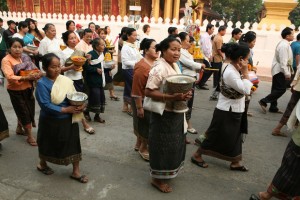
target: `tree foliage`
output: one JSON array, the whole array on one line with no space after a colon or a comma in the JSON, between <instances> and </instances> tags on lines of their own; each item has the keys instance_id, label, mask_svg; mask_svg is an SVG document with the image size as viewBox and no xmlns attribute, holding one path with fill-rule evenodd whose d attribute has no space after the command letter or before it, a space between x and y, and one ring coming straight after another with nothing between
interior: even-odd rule
<instances>
[{"instance_id":1,"label":"tree foliage","mask_svg":"<svg viewBox=\"0 0 300 200\"><path fill-rule=\"evenodd\" d=\"M247 22L251 23L258 22L258 13L261 9L263 5L261 0L213 0L212 3L212 10L216 11L217 12L221 15L223 16L225 22L232 21L234 24L239 21L243 24Z\"/></svg>"},{"instance_id":2,"label":"tree foliage","mask_svg":"<svg viewBox=\"0 0 300 200\"><path fill-rule=\"evenodd\" d=\"M0 0L0 11L8 11L7 0Z\"/></svg>"},{"instance_id":3,"label":"tree foliage","mask_svg":"<svg viewBox=\"0 0 300 200\"><path fill-rule=\"evenodd\" d=\"M300 2L295 9L291 11L289 16L289 20L291 20L292 24L294 24L297 29L300 25Z\"/></svg>"}]
</instances>

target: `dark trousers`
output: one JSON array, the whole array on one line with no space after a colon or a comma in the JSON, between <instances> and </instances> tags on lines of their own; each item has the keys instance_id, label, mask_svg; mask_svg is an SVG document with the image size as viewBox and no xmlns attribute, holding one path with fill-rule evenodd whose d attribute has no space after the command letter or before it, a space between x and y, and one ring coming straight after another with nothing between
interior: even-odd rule
<instances>
[{"instance_id":1,"label":"dark trousers","mask_svg":"<svg viewBox=\"0 0 300 200\"><path fill-rule=\"evenodd\" d=\"M213 77L214 77L213 80L213 87L217 87L218 84L220 80L220 71L222 67L222 62L216 63L212 62L211 65L212 63L212 68L215 69L219 69L219 71L207 71L209 70L204 71L203 76L199 83L198 82L199 86L204 86L204 85L210 77L213 73L214 74Z\"/></svg>"},{"instance_id":2,"label":"dark trousers","mask_svg":"<svg viewBox=\"0 0 300 200\"><path fill-rule=\"evenodd\" d=\"M261 102L266 103L264 104L271 103L271 105L269 109L270 112L278 112L277 101L286 91L286 84L285 75L281 72L272 77L272 82L271 93L267 96L265 98L261 99Z\"/></svg>"}]
</instances>

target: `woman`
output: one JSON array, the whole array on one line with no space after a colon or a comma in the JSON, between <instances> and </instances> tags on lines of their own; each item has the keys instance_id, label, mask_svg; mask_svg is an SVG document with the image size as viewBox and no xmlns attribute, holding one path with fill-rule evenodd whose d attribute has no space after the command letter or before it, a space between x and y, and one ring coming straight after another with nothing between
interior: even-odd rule
<instances>
[{"instance_id":1,"label":"woman","mask_svg":"<svg viewBox=\"0 0 300 200\"><path fill-rule=\"evenodd\" d=\"M287 146L287 147L283 156L282 162L280 167L276 173L270 185L267 190L267 191L259 193L258 197L254 195L251 196L250 200L268 200L273 197L284 200L300 200L300 175L299 171L300 165L300 126L294 132L292 138ZM299 121L300 118L297 117Z\"/></svg>"},{"instance_id":2,"label":"woman","mask_svg":"<svg viewBox=\"0 0 300 200\"><path fill-rule=\"evenodd\" d=\"M181 51L181 55L179 60L182 67L182 74L188 75L196 78L197 80L197 71L199 71L203 68L205 68L204 64L194 62L193 56L190 54L188 50L190 49L191 45L190 40L190 36L185 32L181 32L180 34L179 32L179 37L181 40L181 44L182 46ZM194 95L194 91L193 89L193 94L191 99L189 100L187 104L189 109L186 114L186 118L188 125L187 131L192 134L197 134L197 131L192 127L191 120L192 109L193 105ZM195 84L193 87L194 88Z\"/></svg>"},{"instance_id":3,"label":"woman","mask_svg":"<svg viewBox=\"0 0 300 200\"><path fill-rule=\"evenodd\" d=\"M42 56L48 53L54 53L60 58L62 58L62 52L60 48L61 41L56 38L56 29L53 23L47 23L43 29L45 32L46 36L41 40L40 45L38 50L39 52Z\"/></svg>"},{"instance_id":4,"label":"woman","mask_svg":"<svg viewBox=\"0 0 300 200\"><path fill-rule=\"evenodd\" d=\"M179 171L183 166L185 156L186 144L185 146L184 113L175 113L168 102L162 115L152 112L150 119L150 126L148 142L149 144L150 172L152 179L151 184L162 192L167 193L171 192L172 188L163 180L167 179L171 179L176 177ZM163 40L160 44L156 45L156 51L161 51L161 58L153 67L150 72L145 91L145 95L153 100L164 102L180 101L189 100L192 96L191 91L184 94L180 93L172 94L165 94L161 92L166 77L173 75L180 74L180 70L176 63L179 59L181 46L180 41L172 37Z\"/></svg>"},{"instance_id":5,"label":"woman","mask_svg":"<svg viewBox=\"0 0 300 200\"><path fill-rule=\"evenodd\" d=\"M124 77L122 71L122 66L121 51L123 46L123 42L125 42L122 40L122 36L126 34L127 27L123 27L121 30L121 32L118 37L118 70L116 74L114 75L113 80L113 84L117 86L122 86L123 88L125 84L124 81Z\"/></svg>"},{"instance_id":6,"label":"woman","mask_svg":"<svg viewBox=\"0 0 300 200\"><path fill-rule=\"evenodd\" d=\"M231 170L248 171L248 169L240 163L242 159L242 131L244 124L242 124L242 116L245 109L245 95L250 95L252 84L248 79L248 69L247 67L250 51L247 46L234 43L229 43L224 45L223 45L221 49L231 61L228 65L226 65L221 75L221 84L220 82L221 92L213 116L213 118L209 127L205 134L205 139L201 142L200 146L191 159L192 163L193 163L200 167L207 168L208 166L202 158L202 154L211 156L231 162L230 167Z\"/></svg>"},{"instance_id":7,"label":"woman","mask_svg":"<svg viewBox=\"0 0 300 200\"><path fill-rule=\"evenodd\" d=\"M151 39L150 34L150 29L151 31L150 25L146 24L143 26L143 33L140 39L140 41L144 41L142 40L146 38Z\"/></svg>"},{"instance_id":8,"label":"woman","mask_svg":"<svg viewBox=\"0 0 300 200\"><path fill-rule=\"evenodd\" d=\"M88 24L88 28L92 30L93 33L92 38L92 39L99 38L99 36L96 32L96 27L95 23L91 22Z\"/></svg>"},{"instance_id":9,"label":"woman","mask_svg":"<svg viewBox=\"0 0 300 200\"><path fill-rule=\"evenodd\" d=\"M3 111L1 104L0 105L0 142L6 138L10 136L9 135L8 123ZM2 146L1 142L0 145L0 151L2 147ZM1 153L0 155L1 157Z\"/></svg>"},{"instance_id":10,"label":"woman","mask_svg":"<svg viewBox=\"0 0 300 200\"><path fill-rule=\"evenodd\" d=\"M144 160L149 161L148 141L147 143L149 132L150 112L143 109L143 100L145 96L145 88L151 67L154 65L155 60L159 57L159 53L155 50L156 41L152 39L145 38L141 43L140 50L143 51L144 58L142 59L135 65L133 79L131 97L132 95L132 100L133 120L134 132L137 137L136 144L134 149L139 152L139 153Z\"/></svg>"},{"instance_id":11,"label":"woman","mask_svg":"<svg viewBox=\"0 0 300 200\"><path fill-rule=\"evenodd\" d=\"M74 86L77 92L84 92L84 86L82 74L82 66L77 66L72 63L71 58L73 56L84 56L84 52L76 50L75 51L75 46L76 46L78 42L77 37L75 33L70 31L66 31L62 36L63 40L67 47L67 48L62 51L63 55L63 57L61 60L62 67L61 71L63 72L65 76L73 80ZM85 119L82 119L82 123L84 128L85 129L83 130L89 134L94 134L95 130L89 125Z\"/></svg>"},{"instance_id":12,"label":"woman","mask_svg":"<svg viewBox=\"0 0 300 200\"><path fill-rule=\"evenodd\" d=\"M33 73L24 77L14 73L14 69L18 68L22 63L22 55L24 44L23 40L19 38L12 38L9 43L9 54L3 58L1 68L4 74L8 81L7 90L9 94L12 104L18 119L18 123L16 131L17 134L27 136L27 143L33 146L37 146L36 141L32 134L32 126L35 127L35 122L34 118L35 112L35 100L33 94L33 81L37 80L41 77L42 73Z\"/></svg>"},{"instance_id":13,"label":"woman","mask_svg":"<svg viewBox=\"0 0 300 200\"><path fill-rule=\"evenodd\" d=\"M105 84L104 67L104 57L103 53L105 48L105 42L103 39L97 38L91 41L93 49L93 50L88 53L88 54L92 56L90 62L85 64L84 67L85 77L86 83L89 88L89 92L88 105L86 110L84 113L86 119L91 120L91 118L89 114L89 112L91 112L95 113L94 120L95 121L101 123L105 123L105 120L100 117L100 113L104 113L105 107L105 99L104 88Z\"/></svg>"},{"instance_id":14,"label":"woman","mask_svg":"<svg viewBox=\"0 0 300 200\"><path fill-rule=\"evenodd\" d=\"M38 127L38 144L40 161L36 169L46 175L50 175L55 172L46 164L49 162L60 165L68 165L72 163L73 167L73 171L70 177L82 183L88 183L88 178L84 175L80 175L79 162L82 158L78 123L74 122L72 124L72 118L74 119L76 114L80 114L86 105L78 106L73 106L69 105L66 95L69 93L76 91L73 85L73 80L59 74L61 73L60 61L59 57L52 53L42 56L42 62L43 68L47 75L38 81L36 91L36 98L41 108Z\"/></svg>"},{"instance_id":15,"label":"woman","mask_svg":"<svg viewBox=\"0 0 300 200\"><path fill-rule=\"evenodd\" d=\"M66 30L71 32L75 32L73 33L75 34L77 39L77 44L80 40L80 37L78 33L76 31L75 22L72 20L68 20L66 23Z\"/></svg>"},{"instance_id":16,"label":"woman","mask_svg":"<svg viewBox=\"0 0 300 200\"><path fill-rule=\"evenodd\" d=\"M142 57L137 48L135 44L137 37L137 33L135 29L133 28L127 28L126 33L127 34L122 36L122 40L124 41L124 44L121 51L122 69L125 80L125 86L123 96L123 101L124 99L122 112L126 112L130 115L132 115L132 110L129 106L131 103L131 91L132 85L133 71L134 65L142 59Z\"/></svg>"},{"instance_id":17,"label":"woman","mask_svg":"<svg viewBox=\"0 0 300 200\"><path fill-rule=\"evenodd\" d=\"M112 46L113 44L113 40L112 42L113 39L110 34L111 34L111 30L109 26L105 26L104 30L105 32L106 37L105 40L108 41Z\"/></svg>"},{"instance_id":18,"label":"woman","mask_svg":"<svg viewBox=\"0 0 300 200\"><path fill-rule=\"evenodd\" d=\"M37 55L39 53L38 50L32 50L28 48L27 49L27 45L33 45L34 36L32 34L28 33L28 26L27 22L23 21L21 21L20 23L19 21L18 28L19 32L14 34L12 37L15 38L19 38L23 40L25 47L23 48L23 52L29 55Z\"/></svg>"},{"instance_id":19,"label":"woman","mask_svg":"<svg viewBox=\"0 0 300 200\"><path fill-rule=\"evenodd\" d=\"M99 37L104 40L106 39L105 30L102 28L100 28L99 33Z\"/></svg>"},{"instance_id":20,"label":"woman","mask_svg":"<svg viewBox=\"0 0 300 200\"><path fill-rule=\"evenodd\" d=\"M29 27L29 31L28 32L34 36L34 42L36 46L39 46L40 41L45 37L45 33L43 31L39 30L37 26L36 25L36 21L30 18L27 18L25 21L27 22Z\"/></svg>"}]
</instances>

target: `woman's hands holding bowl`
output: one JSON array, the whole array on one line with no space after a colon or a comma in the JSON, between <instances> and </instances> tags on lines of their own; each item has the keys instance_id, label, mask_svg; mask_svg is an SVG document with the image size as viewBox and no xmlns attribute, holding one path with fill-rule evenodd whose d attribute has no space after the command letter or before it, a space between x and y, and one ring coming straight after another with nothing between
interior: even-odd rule
<instances>
[{"instance_id":1,"label":"woman's hands holding bowl","mask_svg":"<svg viewBox=\"0 0 300 200\"><path fill-rule=\"evenodd\" d=\"M184 93L177 93L173 94L173 99L176 101L186 101L192 98L192 90L188 91L190 92Z\"/></svg>"},{"instance_id":2,"label":"woman's hands holding bowl","mask_svg":"<svg viewBox=\"0 0 300 200\"><path fill-rule=\"evenodd\" d=\"M63 113L78 114L82 112L83 112L84 108L85 110L86 104L84 104L80 106L74 106L62 107L62 108L61 112Z\"/></svg>"}]
</instances>

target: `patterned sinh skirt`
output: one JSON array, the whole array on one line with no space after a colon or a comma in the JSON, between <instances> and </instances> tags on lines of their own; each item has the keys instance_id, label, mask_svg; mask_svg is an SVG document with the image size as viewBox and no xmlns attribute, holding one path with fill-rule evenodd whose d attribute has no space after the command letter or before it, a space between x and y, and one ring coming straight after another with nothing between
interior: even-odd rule
<instances>
[{"instance_id":1,"label":"patterned sinh skirt","mask_svg":"<svg viewBox=\"0 0 300 200\"><path fill-rule=\"evenodd\" d=\"M0 105L0 141L1 141L6 138L10 136L9 135L8 123L3 111L1 104Z\"/></svg>"},{"instance_id":2,"label":"patterned sinh skirt","mask_svg":"<svg viewBox=\"0 0 300 200\"><path fill-rule=\"evenodd\" d=\"M123 98L124 102L129 103L127 104L131 104L131 92L132 88L133 74L133 69L128 69L124 70L123 68L123 75L125 79L125 85L123 94Z\"/></svg>"},{"instance_id":3,"label":"patterned sinh skirt","mask_svg":"<svg viewBox=\"0 0 300 200\"><path fill-rule=\"evenodd\" d=\"M13 107L18 119L21 123L24 127L25 126L34 122L35 110L35 99L33 95L33 88L29 88L24 90L19 91L11 90L7 90L9 94Z\"/></svg>"},{"instance_id":4,"label":"patterned sinh skirt","mask_svg":"<svg viewBox=\"0 0 300 200\"><path fill-rule=\"evenodd\" d=\"M150 128L148 142L149 146L150 166L150 173L151 177L159 179L168 179L175 178L180 170L183 166L184 162L186 149L184 129L184 114L165 111L162 116L158 114L152 112L150 119Z\"/></svg>"},{"instance_id":5,"label":"patterned sinh skirt","mask_svg":"<svg viewBox=\"0 0 300 200\"><path fill-rule=\"evenodd\" d=\"M99 87L95 88L89 88L88 107L87 105L86 111L95 113L97 114L104 113L105 107L105 96L104 89L102 87Z\"/></svg>"},{"instance_id":6,"label":"patterned sinh skirt","mask_svg":"<svg viewBox=\"0 0 300 200\"><path fill-rule=\"evenodd\" d=\"M38 127L37 140L39 153L39 157L44 160L48 162L61 165L67 165L81 160L81 147L79 133L79 128L78 123L72 123L72 118L59 119L57 118L50 118L40 117Z\"/></svg>"},{"instance_id":7,"label":"patterned sinh skirt","mask_svg":"<svg viewBox=\"0 0 300 200\"><path fill-rule=\"evenodd\" d=\"M137 115L137 111L136 104L134 98L132 98L132 103L131 103L133 114L133 121L134 133L136 136L140 136L143 139L147 140L149 136L149 128L151 112L144 110L144 118L139 118Z\"/></svg>"},{"instance_id":8,"label":"patterned sinh skirt","mask_svg":"<svg viewBox=\"0 0 300 200\"><path fill-rule=\"evenodd\" d=\"M236 113L228 111L223 111L215 108L212 121L206 133L206 138L201 144L198 150L198 153L211 156L228 161L233 162L237 162L242 160L242 144L241 129L242 113Z\"/></svg>"},{"instance_id":9,"label":"patterned sinh skirt","mask_svg":"<svg viewBox=\"0 0 300 200\"><path fill-rule=\"evenodd\" d=\"M271 185L269 186L268 191L270 193L276 198L285 200L300 199L300 147L298 146L291 140L288 145L284 154L281 165L274 177Z\"/></svg>"}]
</instances>

